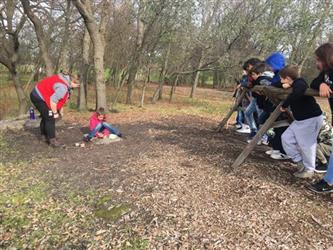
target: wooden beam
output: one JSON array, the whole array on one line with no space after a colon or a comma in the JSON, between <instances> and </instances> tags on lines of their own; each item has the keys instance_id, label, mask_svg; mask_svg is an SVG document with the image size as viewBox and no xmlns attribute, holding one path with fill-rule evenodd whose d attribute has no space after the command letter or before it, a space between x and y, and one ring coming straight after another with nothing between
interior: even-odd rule
<instances>
[{"instance_id":1,"label":"wooden beam","mask_svg":"<svg viewBox=\"0 0 333 250\"><path fill-rule=\"evenodd\" d=\"M238 107L248 90L246 89L242 89L242 91L240 95L236 100L234 105L230 110L222 121L221 121L216 130L219 132L221 132L222 131L224 127L227 123L229 119L232 115L238 108Z\"/></svg>"},{"instance_id":2,"label":"wooden beam","mask_svg":"<svg viewBox=\"0 0 333 250\"><path fill-rule=\"evenodd\" d=\"M291 88L287 89L279 88L271 86L257 85L255 87L250 90L253 92L257 92L263 94L267 96L272 96L277 97L282 100L282 99L286 99L286 98L292 91L292 89ZM310 96L319 96L319 91L309 88L308 88L305 93L305 95ZM333 96L333 95L331 96L332 98Z\"/></svg>"},{"instance_id":3,"label":"wooden beam","mask_svg":"<svg viewBox=\"0 0 333 250\"><path fill-rule=\"evenodd\" d=\"M256 135L237 158L232 165L233 168L236 168L240 166L255 147L256 146L258 142L267 131L268 129L272 127L273 124L281 113L280 108L282 106L283 102L282 100L277 106L270 116L259 130Z\"/></svg>"}]
</instances>

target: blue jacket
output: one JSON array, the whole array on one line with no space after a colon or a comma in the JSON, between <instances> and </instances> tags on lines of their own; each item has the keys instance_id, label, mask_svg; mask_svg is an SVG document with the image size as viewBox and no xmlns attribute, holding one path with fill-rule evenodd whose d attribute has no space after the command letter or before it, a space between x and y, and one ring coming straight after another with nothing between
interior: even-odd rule
<instances>
[{"instance_id":1,"label":"blue jacket","mask_svg":"<svg viewBox=\"0 0 333 250\"><path fill-rule=\"evenodd\" d=\"M279 71L283 68L285 67L285 59L282 53L280 52L274 52L265 59L265 63L271 67L275 75L274 76L272 80L272 86L280 87L281 83L280 82Z\"/></svg>"}]
</instances>

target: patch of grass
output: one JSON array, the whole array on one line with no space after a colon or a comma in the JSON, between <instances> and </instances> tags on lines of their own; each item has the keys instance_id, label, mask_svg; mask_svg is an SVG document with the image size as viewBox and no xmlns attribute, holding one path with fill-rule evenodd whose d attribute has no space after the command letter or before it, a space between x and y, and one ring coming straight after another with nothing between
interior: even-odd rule
<instances>
[{"instance_id":1,"label":"patch of grass","mask_svg":"<svg viewBox=\"0 0 333 250\"><path fill-rule=\"evenodd\" d=\"M149 245L149 241L145 239L137 238L134 239L129 241L124 242L123 249L126 250L143 250L147 249Z\"/></svg>"},{"instance_id":2,"label":"patch of grass","mask_svg":"<svg viewBox=\"0 0 333 250\"><path fill-rule=\"evenodd\" d=\"M126 204L119 204L106 209L105 207L104 207L96 209L95 213L96 217L101 218L107 220L115 221L117 220L130 211L130 206Z\"/></svg>"}]
</instances>

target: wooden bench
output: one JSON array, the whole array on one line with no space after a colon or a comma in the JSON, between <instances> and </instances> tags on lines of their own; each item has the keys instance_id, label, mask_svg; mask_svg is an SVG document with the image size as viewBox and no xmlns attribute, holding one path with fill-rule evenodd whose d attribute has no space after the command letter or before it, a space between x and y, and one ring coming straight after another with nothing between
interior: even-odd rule
<instances>
[{"instance_id":1,"label":"wooden bench","mask_svg":"<svg viewBox=\"0 0 333 250\"><path fill-rule=\"evenodd\" d=\"M275 110L271 113L269 117L266 121L260 128L255 136L251 141L244 149L231 166L234 168L240 166L245 160L255 147L264 134L271 128L284 126L290 123L286 120L280 121L276 121L281 113L280 108L287 97L292 91L292 89L287 89L278 88L270 86L255 86L251 91L267 96L276 106ZM237 109L242 100L245 96L249 89L243 88L239 96L236 100L234 105L223 119L218 126L217 131L222 132L225 126L232 115ZM315 90L311 89L307 89L305 95L314 96L319 96L319 92Z\"/></svg>"}]
</instances>

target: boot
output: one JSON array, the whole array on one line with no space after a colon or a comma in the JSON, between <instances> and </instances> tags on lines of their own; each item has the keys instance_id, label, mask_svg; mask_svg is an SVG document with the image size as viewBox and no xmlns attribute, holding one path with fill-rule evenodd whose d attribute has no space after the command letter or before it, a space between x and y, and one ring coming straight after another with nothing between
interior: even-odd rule
<instances>
[{"instance_id":1,"label":"boot","mask_svg":"<svg viewBox=\"0 0 333 250\"><path fill-rule=\"evenodd\" d=\"M51 147L56 148L64 147L65 145L58 142L56 138L51 138L53 139L49 139L48 142Z\"/></svg>"}]
</instances>

